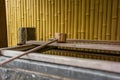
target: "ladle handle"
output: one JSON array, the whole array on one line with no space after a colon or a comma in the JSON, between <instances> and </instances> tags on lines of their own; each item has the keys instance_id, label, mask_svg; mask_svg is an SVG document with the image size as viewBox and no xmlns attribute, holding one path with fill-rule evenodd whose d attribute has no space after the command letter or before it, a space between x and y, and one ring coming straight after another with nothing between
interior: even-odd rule
<instances>
[{"instance_id":1,"label":"ladle handle","mask_svg":"<svg viewBox=\"0 0 120 80\"><path fill-rule=\"evenodd\" d=\"M56 39L52 41L50 41L48 42L36 47L25 52L24 53L17 56L11 58L0 63L0 67L1 66L16 59L28 54L32 52L42 48L48 45L49 44L50 44L57 41L57 39Z\"/></svg>"}]
</instances>

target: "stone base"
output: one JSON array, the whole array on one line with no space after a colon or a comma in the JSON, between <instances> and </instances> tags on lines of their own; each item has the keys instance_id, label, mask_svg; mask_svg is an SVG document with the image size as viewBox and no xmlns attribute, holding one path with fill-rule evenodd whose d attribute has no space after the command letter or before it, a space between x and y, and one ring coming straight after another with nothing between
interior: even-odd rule
<instances>
[{"instance_id":1,"label":"stone base","mask_svg":"<svg viewBox=\"0 0 120 80\"><path fill-rule=\"evenodd\" d=\"M120 80L120 74L118 73L113 73L102 71L87 69L75 67L71 66L55 64L50 63L40 62L28 60L16 59L18 60L13 61L8 64L7 64L0 68L0 80L72 80L70 79L75 80ZM9 58L6 57L0 57L0 61L7 59Z\"/></svg>"}]
</instances>

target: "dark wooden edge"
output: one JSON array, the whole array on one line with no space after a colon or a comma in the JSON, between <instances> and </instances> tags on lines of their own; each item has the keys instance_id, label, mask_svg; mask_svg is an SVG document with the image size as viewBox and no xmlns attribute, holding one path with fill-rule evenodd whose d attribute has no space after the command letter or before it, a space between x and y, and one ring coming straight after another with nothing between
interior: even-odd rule
<instances>
[{"instance_id":1,"label":"dark wooden edge","mask_svg":"<svg viewBox=\"0 0 120 80\"><path fill-rule=\"evenodd\" d=\"M88 40L76 39L67 39L66 42L71 43L90 43L103 44L107 44L120 45L120 41L116 41L108 40ZM51 38L49 39L50 41L54 39L55 38Z\"/></svg>"}]
</instances>

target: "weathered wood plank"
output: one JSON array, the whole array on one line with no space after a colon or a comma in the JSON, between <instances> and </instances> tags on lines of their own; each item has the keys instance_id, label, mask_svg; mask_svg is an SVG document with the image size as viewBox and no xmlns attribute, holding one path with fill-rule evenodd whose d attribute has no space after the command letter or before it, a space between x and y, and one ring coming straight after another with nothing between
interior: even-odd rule
<instances>
[{"instance_id":1,"label":"weathered wood plank","mask_svg":"<svg viewBox=\"0 0 120 80\"><path fill-rule=\"evenodd\" d=\"M88 40L76 39L67 39L66 42L79 43L90 43L103 44L109 44L120 45L120 41L116 41L104 40ZM51 40L53 40L53 38L48 39Z\"/></svg>"},{"instance_id":2,"label":"weathered wood plank","mask_svg":"<svg viewBox=\"0 0 120 80\"><path fill-rule=\"evenodd\" d=\"M49 46L63 47L77 48L90 49L94 50L98 50L111 51L120 52L120 45L113 45L101 44L97 44L83 43L53 43L47 46ZM40 41L42 42L36 41L30 41L26 43L29 44L39 45L45 42Z\"/></svg>"}]
</instances>

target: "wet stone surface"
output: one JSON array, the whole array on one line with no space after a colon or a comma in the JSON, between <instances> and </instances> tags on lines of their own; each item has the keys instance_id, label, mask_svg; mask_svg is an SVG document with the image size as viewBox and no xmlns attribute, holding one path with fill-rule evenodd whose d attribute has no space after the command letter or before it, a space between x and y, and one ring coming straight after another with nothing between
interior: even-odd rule
<instances>
[{"instance_id":1,"label":"wet stone surface","mask_svg":"<svg viewBox=\"0 0 120 80\"><path fill-rule=\"evenodd\" d=\"M41 75L39 74L32 73L24 71L22 71L18 70L20 71L16 70L8 69L4 68L0 68L0 80L61 80L59 79L50 77Z\"/></svg>"},{"instance_id":2,"label":"wet stone surface","mask_svg":"<svg viewBox=\"0 0 120 80\"><path fill-rule=\"evenodd\" d=\"M18 59L14 61L13 61L8 64L7 64L0 68L0 80L65 80L69 79L76 80L120 80L120 74L116 73L113 73L101 71L88 69L80 68L71 66L61 65L49 63L33 61L27 60ZM7 59L7 57L0 57L0 61ZM42 75L38 73L47 74L46 75ZM33 72L37 73L37 74L30 73ZM22 72L21 70L22 68ZM27 70L28 72L26 72ZM31 72L29 72L30 70ZM18 69L20 70L17 70ZM26 71L23 71L24 70ZM51 76L52 75L54 76ZM55 77L56 76L58 77Z\"/></svg>"}]
</instances>

